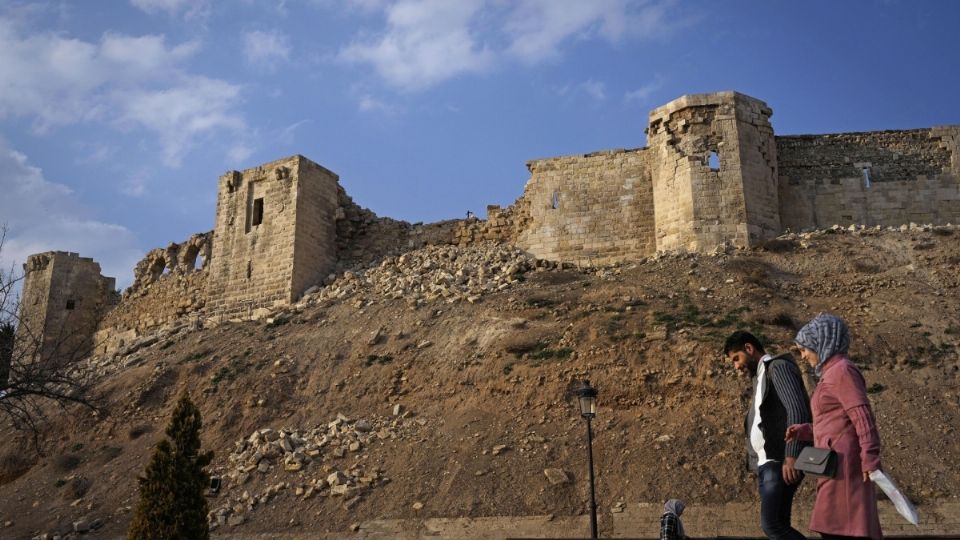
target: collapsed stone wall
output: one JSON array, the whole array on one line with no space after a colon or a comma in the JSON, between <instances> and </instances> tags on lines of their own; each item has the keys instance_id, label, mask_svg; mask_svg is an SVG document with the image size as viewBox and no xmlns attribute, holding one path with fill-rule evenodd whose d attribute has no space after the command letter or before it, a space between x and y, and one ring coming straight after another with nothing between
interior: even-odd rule
<instances>
[{"instance_id":1,"label":"collapsed stone wall","mask_svg":"<svg viewBox=\"0 0 960 540\"><path fill-rule=\"evenodd\" d=\"M370 210L357 205L341 186L338 186L338 208L336 213L337 271L367 266L385 257L394 256L429 245L445 245L457 243L457 230L462 226L462 220L449 220L428 224L407 222L378 216Z\"/></svg>"},{"instance_id":2,"label":"collapsed stone wall","mask_svg":"<svg viewBox=\"0 0 960 540\"><path fill-rule=\"evenodd\" d=\"M124 299L132 297L143 296L162 278L169 275L180 276L190 274L197 270L204 271L208 268L212 249L212 231L194 234L187 240L181 243L171 243L165 248L157 248L150 251L145 256L134 268L134 282L124 293Z\"/></svg>"},{"instance_id":3,"label":"collapsed stone wall","mask_svg":"<svg viewBox=\"0 0 960 540\"><path fill-rule=\"evenodd\" d=\"M497 242L501 243L516 244L519 236L531 223L532 219L530 209L532 197L520 196L514 204L506 208L502 208L498 205L487 205L487 220L481 220L475 217L471 217L460 222L455 233L456 243L461 246L466 246L481 243Z\"/></svg>"},{"instance_id":4,"label":"collapsed stone wall","mask_svg":"<svg viewBox=\"0 0 960 540\"><path fill-rule=\"evenodd\" d=\"M105 315L101 321L94 339L96 353L108 354L122 347L141 335L153 329L191 315L197 315L206 305L208 280L213 231L193 235L183 243L172 243L165 248L152 249L135 267L133 284L123 293L122 301Z\"/></svg>"},{"instance_id":5,"label":"collapsed stone wall","mask_svg":"<svg viewBox=\"0 0 960 540\"><path fill-rule=\"evenodd\" d=\"M414 223L378 216L373 212L356 204L343 188L339 186L337 215L337 271L366 267L387 257L392 257L428 246L458 245L462 247L489 242L512 243L530 223L529 200L522 195L512 206L505 209L493 204L487 207L487 219L483 220L474 216L431 223Z\"/></svg>"},{"instance_id":6,"label":"collapsed stone wall","mask_svg":"<svg viewBox=\"0 0 960 540\"><path fill-rule=\"evenodd\" d=\"M911 222L940 224L960 221L960 126L910 130L778 137L780 210L783 226L796 230L840 224L897 225Z\"/></svg>"}]
</instances>

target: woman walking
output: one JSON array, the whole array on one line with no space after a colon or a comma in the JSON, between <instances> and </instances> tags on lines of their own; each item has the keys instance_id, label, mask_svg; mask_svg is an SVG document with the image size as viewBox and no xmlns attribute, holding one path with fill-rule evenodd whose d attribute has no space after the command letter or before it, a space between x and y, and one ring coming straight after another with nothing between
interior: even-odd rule
<instances>
[{"instance_id":1,"label":"woman walking","mask_svg":"<svg viewBox=\"0 0 960 540\"><path fill-rule=\"evenodd\" d=\"M849 538L866 538L882 540L873 482L869 478L869 473L880 469L880 443L875 420L866 392L864 379L860 371L847 356L849 344L849 333L846 323L836 316L821 314L801 329L795 338L802 358L814 368L819 381L811 399L813 423L791 425L786 432L786 440L813 440L816 447L833 449L837 454L837 469L833 478L819 478L814 509L809 528L821 534L825 540Z\"/></svg>"}]
</instances>

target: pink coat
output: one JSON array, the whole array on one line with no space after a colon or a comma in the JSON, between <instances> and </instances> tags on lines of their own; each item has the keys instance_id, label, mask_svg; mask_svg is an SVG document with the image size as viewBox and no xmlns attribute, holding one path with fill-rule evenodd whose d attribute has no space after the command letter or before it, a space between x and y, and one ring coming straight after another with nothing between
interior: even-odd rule
<instances>
[{"instance_id":1,"label":"pink coat","mask_svg":"<svg viewBox=\"0 0 960 540\"><path fill-rule=\"evenodd\" d=\"M812 433L815 447L825 448L830 445L839 454L835 478L818 480L816 498L809 528L815 532L882 540L873 482L864 482L862 472L880 469L880 441L866 391L864 379L858 368L845 355L835 355L823 365L821 378L812 396L811 403L813 418ZM799 438L810 440L810 429L802 429Z\"/></svg>"}]
</instances>

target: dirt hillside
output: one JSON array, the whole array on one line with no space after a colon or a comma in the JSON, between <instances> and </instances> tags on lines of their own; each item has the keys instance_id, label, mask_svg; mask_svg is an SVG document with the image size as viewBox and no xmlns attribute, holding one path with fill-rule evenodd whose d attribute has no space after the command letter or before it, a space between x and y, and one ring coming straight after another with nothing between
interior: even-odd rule
<instances>
[{"instance_id":1,"label":"dirt hillside","mask_svg":"<svg viewBox=\"0 0 960 540\"><path fill-rule=\"evenodd\" d=\"M502 270L498 284L463 301L447 302L443 294L420 294L415 301L390 283L404 279L403 260L347 275L296 308L256 321L225 323L212 329L177 328L119 358L96 361L104 373L99 389L109 412L98 419L73 408L55 414L45 434L44 457L35 456L15 432L0 431L0 537L21 538L92 528L91 536L111 537L123 534L137 500L135 477L140 474L179 394L187 389L204 414L204 447L215 451L214 472L225 479L222 493L209 499L215 531L272 532L349 531L352 524L376 518L583 514L587 501L585 427L569 391L587 377L600 391L594 446L599 504L604 512L618 504L681 497L691 504L755 500L754 480L744 469L741 421L750 386L718 354L726 335L739 328L751 330L775 348L788 347L797 328L822 310L844 316L852 328L851 358L863 369L880 428L883 464L916 502L960 497L960 446L956 442L960 416L960 227L916 227L905 230L838 229L781 237L761 249L704 255L667 255L601 269L580 269L529 261ZM419 265L444 268L478 255L450 247L413 254ZM811 484L797 496L812 498Z\"/></svg>"}]
</instances>

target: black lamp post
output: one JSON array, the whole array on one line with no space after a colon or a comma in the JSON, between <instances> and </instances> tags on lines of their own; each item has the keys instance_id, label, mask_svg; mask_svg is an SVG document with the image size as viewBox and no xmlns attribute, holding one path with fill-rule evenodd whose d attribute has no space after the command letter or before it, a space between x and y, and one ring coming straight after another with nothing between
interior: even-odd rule
<instances>
[{"instance_id":1,"label":"black lamp post","mask_svg":"<svg viewBox=\"0 0 960 540\"><path fill-rule=\"evenodd\" d=\"M596 389L591 386L589 380L584 380L582 387L577 390L577 394L579 403L581 416L587 420L588 458L590 486L590 512L591 538L595 539L598 538L597 516L597 506L595 500L595 485L592 451L592 436L591 421L596 413L596 397L598 393Z\"/></svg>"}]
</instances>

